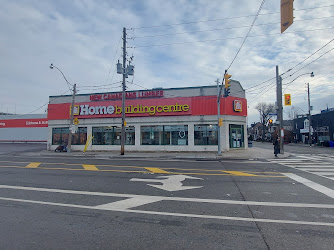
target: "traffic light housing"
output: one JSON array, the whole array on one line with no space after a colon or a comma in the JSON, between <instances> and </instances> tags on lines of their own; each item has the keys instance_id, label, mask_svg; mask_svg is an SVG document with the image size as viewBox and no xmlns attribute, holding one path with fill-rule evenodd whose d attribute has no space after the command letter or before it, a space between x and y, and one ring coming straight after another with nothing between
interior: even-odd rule
<instances>
[{"instance_id":1,"label":"traffic light housing","mask_svg":"<svg viewBox=\"0 0 334 250\"><path fill-rule=\"evenodd\" d=\"M291 95L289 94L284 94L285 104L286 105L291 105Z\"/></svg>"},{"instance_id":2,"label":"traffic light housing","mask_svg":"<svg viewBox=\"0 0 334 250\"><path fill-rule=\"evenodd\" d=\"M222 126L223 124L223 119L221 118L219 118L219 126Z\"/></svg>"},{"instance_id":3,"label":"traffic light housing","mask_svg":"<svg viewBox=\"0 0 334 250\"><path fill-rule=\"evenodd\" d=\"M272 125L273 121L272 119L269 119L269 125Z\"/></svg>"},{"instance_id":4,"label":"traffic light housing","mask_svg":"<svg viewBox=\"0 0 334 250\"><path fill-rule=\"evenodd\" d=\"M281 0L281 33L283 33L293 22L293 0Z\"/></svg>"},{"instance_id":5,"label":"traffic light housing","mask_svg":"<svg viewBox=\"0 0 334 250\"><path fill-rule=\"evenodd\" d=\"M229 96L230 92L230 88L231 84L228 83L231 81L230 79L232 75L230 75L226 72L224 75L225 87L225 97Z\"/></svg>"}]
</instances>

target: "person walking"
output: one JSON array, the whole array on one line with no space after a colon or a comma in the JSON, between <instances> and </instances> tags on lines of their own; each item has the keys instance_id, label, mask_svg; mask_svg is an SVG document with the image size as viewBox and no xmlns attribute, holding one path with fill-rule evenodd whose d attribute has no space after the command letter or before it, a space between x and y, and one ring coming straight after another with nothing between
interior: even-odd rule
<instances>
[{"instance_id":1,"label":"person walking","mask_svg":"<svg viewBox=\"0 0 334 250\"><path fill-rule=\"evenodd\" d=\"M274 142L273 140L274 150L274 154L276 158L278 153L279 153L280 149L280 145L278 140L275 136Z\"/></svg>"}]
</instances>

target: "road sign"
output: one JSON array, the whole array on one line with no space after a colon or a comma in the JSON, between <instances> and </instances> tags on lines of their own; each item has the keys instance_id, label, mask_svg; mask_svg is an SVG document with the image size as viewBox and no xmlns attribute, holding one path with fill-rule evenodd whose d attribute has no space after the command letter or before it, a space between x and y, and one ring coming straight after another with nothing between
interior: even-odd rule
<instances>
[{"instance_id":1,"label":"road sign","mask_svg":"<svg viewBox=\"0 0 334 250\"><path fill-rule=\"evenodd\" d=\"M70 125L69 129L72 134L77 133L78 130L78 126L76 125Z\"/></svg>"},{"instance_id":2,"label":"road sign","mask_svg":"<svg viewBox=\"0 0 334 250\"><path fill-rule=\"evenodd\" d=\"M204 187L202 186L183 186L182 182L186 179L195 179L202 180L204 179L200 178L184 175L173 175L171 176L158 176L159 179L143 179L133 178L129 180L131 181L144 182L151 182L162 183L162 185L158 185L148 184L147 185L157 188L167 191L171 191L169 192L176 191L191 189L200 188Z\"/></svg>"},{"instance_id":3,"label":"road sign","mask_svg":"<svg viewBox=\"0 0 334 250\"><path fill-rule=\"evenodd\" d=\"M74 118L73 123L76 125L80 124L79 123L79 119L78 118Z\"/></svg>"}]
</instances>

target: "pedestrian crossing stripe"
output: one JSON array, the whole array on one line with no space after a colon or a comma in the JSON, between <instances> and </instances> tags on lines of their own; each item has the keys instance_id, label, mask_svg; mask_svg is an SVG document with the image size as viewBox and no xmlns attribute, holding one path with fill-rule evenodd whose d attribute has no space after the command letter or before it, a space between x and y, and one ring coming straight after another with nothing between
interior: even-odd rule
<instances>
[{"instance_id":1,"label":"pedestrian crossing stripe","mask_svg":"<svg viewBox=\"0 0 334 250\"><path fill-rule=\"evenodd\" d=\"M333 180L334 180L334 162L332 163L331 164L332 156L329 160L327 155L321 155L323 156L317 155L313 156L307 155L293 155L298 158L296 158L288 159L290 158L282 159L268 159L268 161L288 167L289 167L310 173L323 177ZM330 160L330 162L323 162L324 160L326 161Z\"/></svg>"}]
</instances>

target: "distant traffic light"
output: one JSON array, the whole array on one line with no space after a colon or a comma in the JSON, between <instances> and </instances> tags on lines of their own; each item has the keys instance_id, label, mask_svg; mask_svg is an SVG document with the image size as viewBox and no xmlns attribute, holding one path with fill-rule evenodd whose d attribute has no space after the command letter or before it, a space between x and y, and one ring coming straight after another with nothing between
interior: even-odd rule
<instances>
[{"instance_id":1,"label":"distant traffic light","mask_svg":"<svg viewBox=\"0 0 334 250\"><path fill-rule=\"evenodd\" d=\"M271 119L269 119L269 124L270 126L273 122L273 120Z\"/></svg>"},{"instance_id":2,"label":"distant traffic light","mask_svg":"<svg viewBox=\"0 0 334 250\"><path fill-rule=\"evenodd\" d=\"M289 94L284 94L285 104L286 105L291 105L291 95Z\"/></svg>"},{"instance_id":3,"label":"distant traffic light","mask_svg":"<svg viewBox=\"0 0 334 250\"><path fill-rule=\"evenodd\" d=\"M225 85L225 97L229 96L230 92L230 88L231 84L228 83L231 81L230 79L232 75L229 75L226 71L224 75Z\"/></svg>"},{"instance_id":4,"label":"distant traffic light","mask_svg":"<svg viewBox=\"0 0 334 250\"><path fill-rule=\"evenodd\" d=\"M219 126L222 126L223 124L223 119L221 118L219 118Z\"/></svg>"},{"instance_id":5,"label":"distant traffic light","mask_svg":"<svg viewBox=\"0 0 334 250\"><path fill-rule=\"evenodd\" d=\"M281 33L283 33L293 22L293 0L281 0Z\"/></svg>"}]
</instances>

